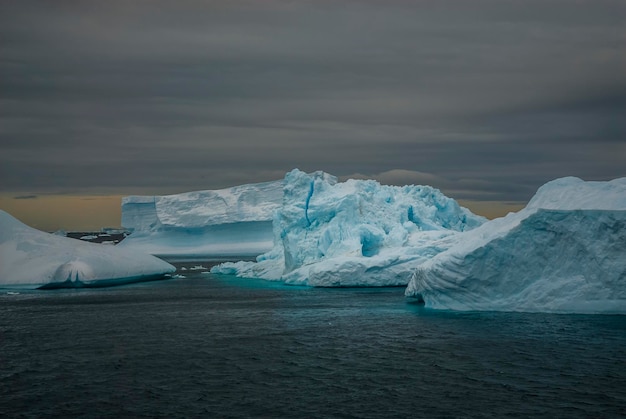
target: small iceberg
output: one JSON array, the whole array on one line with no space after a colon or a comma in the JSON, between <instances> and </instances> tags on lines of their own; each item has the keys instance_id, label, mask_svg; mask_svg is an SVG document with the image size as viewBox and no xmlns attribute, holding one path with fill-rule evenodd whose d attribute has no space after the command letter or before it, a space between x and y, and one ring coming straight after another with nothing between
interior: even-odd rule
<instances>
[{"instance_id":1,"label":"small iceberg","mask_svg":"<svg viewBox=\"0 0 626 419\"><path fill-rule=\"evenodd\" d=\"M9 287L14 286L45 289L75 287L97 287L160 279L175 271L175 267L153 256L128 249L121 249L114 246L104 246L47 233L28 227L4 211L0 211L0 286Z\"/></svg>"}]
</instances>

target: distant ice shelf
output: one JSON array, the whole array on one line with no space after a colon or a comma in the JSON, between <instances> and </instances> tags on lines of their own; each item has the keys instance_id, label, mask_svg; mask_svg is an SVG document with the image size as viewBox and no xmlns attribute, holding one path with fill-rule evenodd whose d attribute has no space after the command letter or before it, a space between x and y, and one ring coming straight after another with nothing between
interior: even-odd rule
<instances>
[{"instance_id":1,"label":"distant ice shelf","mask_svg":"<svg viewBox=\"0 0 626 419\"><path fill-rule=\"evenodd\" d=\"M116 247L90 243L43 232L25 225L4 211L0 211L0 287L46 288L89 287L105 286L158 279L176 270L173 266L153 256L130 250L123 250Z\"/></svg>"},{"instance_id":2,"label":"distant ice shelf","mask_svg":"<svg viewBox=\"0 0 626 419\"><path fill-rule=\"evenodd\" d=\"M239 257L254 257L272 248L272 220L274 211L278 209L282 201L282 180L277 181L243 185L225 189L200 191L164 196L134 196L124 197L122 201L122 225L133 233L120 243L118 247L137 250L167 259L197 259Z\"/></svg>"}]
</instances>

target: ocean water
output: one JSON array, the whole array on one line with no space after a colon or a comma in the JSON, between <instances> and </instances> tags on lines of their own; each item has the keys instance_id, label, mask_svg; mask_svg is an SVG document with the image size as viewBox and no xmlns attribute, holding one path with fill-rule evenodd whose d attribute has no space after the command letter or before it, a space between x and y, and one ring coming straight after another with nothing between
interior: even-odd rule
<instances>
[{"instance_id":1,"label":"ocean water","mask_svg":"<svg viewBox=\"0 0 626 419\"><path fill-rule=\"evenodd\" d=\"M94 290L30 291L12 295L0 289L0 417L216 417L399 418L412 417L443 418L564 417L615 418L626 416L626 316L603 316L506 313L465 313L434 311L405 301L402 288L362 289L323 289L292 287L268 282L216 276L198 271L185 271L186 278Z\"/></svg>"}]
</instances>

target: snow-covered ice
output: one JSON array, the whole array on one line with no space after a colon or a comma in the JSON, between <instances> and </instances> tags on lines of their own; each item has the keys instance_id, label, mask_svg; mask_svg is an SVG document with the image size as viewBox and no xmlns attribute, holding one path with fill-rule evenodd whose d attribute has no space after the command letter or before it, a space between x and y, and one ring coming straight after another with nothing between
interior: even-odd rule
<instances>
[{"instance_id":1,"label":"snow-covered ice","mask_svg":"<svg viewBox=\"0 0 626 419\"><path fill-rule=\"evenodd\" d=\"M122 203L122 223L124 227L132 230L132 234L118 245L123 248L134 249L166 258L188 258L193 259L234 256L256 256L272 248L272 219L274 211L279 208L282 201L282 180L276 181L244 185L220 190L199 191L165 196L134 196L124 197Z\"/></svg>"},{"instance_id":2,"label":"snow-covered ice","mask_svg":"<svg viewBox=\"0 0 626 419\"><path fill-rule=\"evenodd\" d=\"M372 180L349 180L340 184L334 176L321 172L307 174L296 169L285 175L281 206L274 218L274 245L271 251L257 257L257 262L225 263L212 268L212 273L231 274L239 276L283 281L287 283L315 286L378 286L407 285L414 266L448 248L455 242L459 233L480 226L486 220L457 205L456 201L443 195L439 190L428 186L386 186Z\"/></svg>"},{"instance_id":3,"label":"snow-covered ice","mask_svg":"<svg viewBox=\"0 0 626 419\"><path fill-rule=\"evenodd\" d=\"M463 234L454 246L420 265L416 270L406 290L406 296L422 299L427 307L442 309L596 313L626 313L626 177L607 182L585 182L578 178L568 177L549 182L540 188L524 210L490 221L472 231Z\"/></svg>"},{"instance_id":4,"label":"snow-covered ice","mask_svg":"<svg viewBox=\"0 0 626 419\"><path fill-rule=\"evenodd\" d=\"M64 287L102 286L156 279L176 270L173 266L153 256L130 250L123 250L113 246L103 246L47 233L28 227L4 211L0 211L0 286L5 287L47 288Z\"/></svg>"}]
</instances>

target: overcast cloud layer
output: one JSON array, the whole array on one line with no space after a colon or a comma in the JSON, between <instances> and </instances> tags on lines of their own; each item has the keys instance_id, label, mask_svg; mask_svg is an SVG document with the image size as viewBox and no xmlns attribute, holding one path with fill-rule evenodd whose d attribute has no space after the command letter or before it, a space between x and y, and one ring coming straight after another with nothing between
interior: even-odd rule
<instances>
[{"instance_id":1,"label":"overcast cloud layer","mask_svg":"<svg viewBox=\"0 0 626 419\"><path fill-rule=\"evenodd\" d=\"M600 180L626 176L626 3L622 0L542 1L127 1L19 1L0 2L0 191L22 196L45 193L167 193L216 188L279 178L294 167L309 171L321 169L339 176L375 177L387 183L428 183L459 199L525 201L546 181L568 175Z\"/></svg>"}]
</instances>

